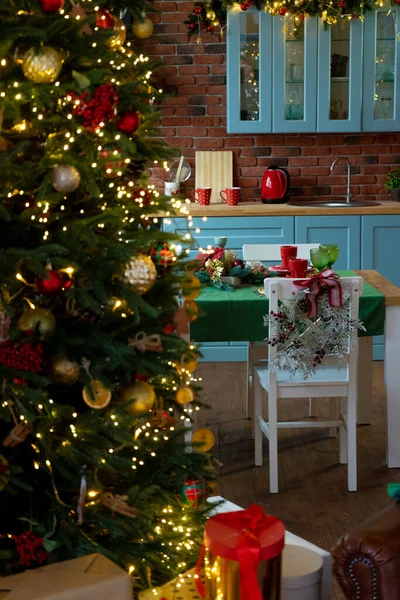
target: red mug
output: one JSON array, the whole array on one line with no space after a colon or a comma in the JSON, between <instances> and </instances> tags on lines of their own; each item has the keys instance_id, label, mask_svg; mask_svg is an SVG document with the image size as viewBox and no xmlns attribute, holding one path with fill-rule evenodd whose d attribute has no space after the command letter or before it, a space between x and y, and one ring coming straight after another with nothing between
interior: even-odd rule
<instances>
[{"instance_id":1,"label":"red mug","mask_svg":"<svg viewBox=\"0 0 400 600\"><path fill-rule=\"evenodd\" d=\"M293 258L294 260L297 256L297 246L291 245L285 245L280 247L280 253L282 262L282 266L285 268L289 268L289 259Z\"/></svg>"},{"instance_id":2,"label":"red mug","mask_svg":"<svg viewBox=\"0 0 400 600\"><path fill-rule=\"evenodd\" d=\"M204 188L198 188L194 190L191 191L191 194L192 198L198 201L200 205L208 205L210 204L212 188L211 187L208 187Z\"/></svg>"},{"instance_id":3,"label":"red mug","mask_svg":"<svg viewBox=\"0 0 400 600\"><path fill-rule=\"evenodd\" d=\"M238 205L238 204L240 200L240 188L238 187L235 187L231 188L227 188L223 190L220 192L220 196L229 206L233 206Z\"/></svg>"},{"instance_id":4,"label":"red mug","mask_svg":"<svg viewBox=\"0 0 400 600\"><path fill-rule=\"evenodd\" d=\"M296 258L289 258L289 265L290 273L291 277L296 278L305 278L307 273L309 262L308 264L308 259Z\"/></svg>"}]
</instances>

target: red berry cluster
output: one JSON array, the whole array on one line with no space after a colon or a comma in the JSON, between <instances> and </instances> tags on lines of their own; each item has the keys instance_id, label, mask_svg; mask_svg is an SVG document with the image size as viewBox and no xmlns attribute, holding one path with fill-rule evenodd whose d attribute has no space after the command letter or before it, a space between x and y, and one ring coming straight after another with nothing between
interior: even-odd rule
<instances>
[{"instance_id":1,"label":"red berry cluster","mask_svg":"<svg viewBox=\"0 0 400 600\"><path fill-rule=\"evenodd\" d=\"M36 373L40 372L43 367L43 347L41 343L34 344L30 342L26 342L22 341L17 343L10 340L5 341L0 343L0 364L4 365L7 368Z\"/></svg>"},{"instance_id":2,"label":"red berry cluster","mask_svg":"<svg viewBox=\"0 0 400 600\"><path fill-rule=\"evenodd\" d=\"M339 0L338 4L339 8L345 8L346 6L346 0Z\"/></svg>"},{"instance_id":3,"label":"red berry cluster","mask_svg":"<svg viewBox=\"0 0 400 600\"><path fill-rule=\"evenodd\" d=\"M270 313L273 318L278 324L282 331L278 332L276 337L269 339L267 343L274 347L279 343L283 343L287 338L287 334L295 332L295 327L293 323L289 320L286 314L282 312L275 313L274 311L270 311Z\"/></svg>"},{"instance_id":4,"label":"red berry cluster","mask_svg":"<svg viewBox=\"0 0 400 600\"><path fill-rule=\"evenodd\" d=\"M115 108L119 98L118 89L111 84L103 84L98 87L93 95L92 99L88 101L88 96L86 92L82 93L80 102L74 109L74 114L82 116L84 120L83 123L84 127L95 128L99 127L100 123L106 123L109 121L114 119L116 115L116 108Z\"/></svg>"},{"instance_id":5,"label":"red berry cluster","mask_svg":"<svg viewBox=\"0 0 400 600\"><path fill-rule=\"evenodd\" d=\"M48 553L43 546L43 537L40 536L32 532L29 531L22 534L12 536L15 543L17 552L21 560L26 567L36 566L36 564L43 565L46 561L48 557Z\"/></svg>"},{"instance_id":6,"label":"red berry cluster","mask_svg":"<svg viewBox=\"0 0 400 600\"><path fill-rule=\"evenodd\" d=\"M0 463L0 476L6 474L8 471L8 466L5 464L1 462Z\"/></svg>"}]
</instances>

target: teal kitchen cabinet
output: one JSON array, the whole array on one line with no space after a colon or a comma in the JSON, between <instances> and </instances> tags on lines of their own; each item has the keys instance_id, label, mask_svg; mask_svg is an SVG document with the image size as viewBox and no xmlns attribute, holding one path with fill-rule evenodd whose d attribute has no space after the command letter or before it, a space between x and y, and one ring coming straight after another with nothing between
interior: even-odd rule
<instances>
[{"instance_id":1,"label":"teal kitchen cabinet","mask_svg":"<svg viewBox=\"0 0 400 600\"><path fill-rule=\"evenodd\" d=\"M400 46L398 36L400 32L399 25L400 12L399 7L392 6L390 11L385 8L379 8L366 14L364 25L364 34L365 38L364 51L363 116L363 131L400 131L400 78L398 74L400 55Z\"/></svg>"},{"instance_id":2,"label":"teal kitchen cabinet","mask_svg":"<svg viewBox=\"0 0 400 600\"><path fill-rule=\"evenodd\" d=\"M198 253L198 247L205 248L209 245L216 245L215 238L222 236L227 237L227 248L237 251L239 257L242 257L242 245L247 244L289 244L294 242L294 216L287 217L211 217L204 221L202 218L192 218L192 227L188 227L188 222L187 218L164 219L164 230L184 235L189 232L196 241L195 247L190 251L190 257L194 258Z\"/></svg>"},{"instance_id":3,"label":"teal kitchen cabinet","mask_svg":"<svg viewBox=\"0 0 400 600\"><path fill-rule=\"evenodd\" d=\"M308 243L335 244L339 245L339 257L334 266L337 269L360 269L361 229L361 217L357 215L346 216L341 214L340 216L303 216L295 217L295 243Z\"/></svg>"},{"instance_id":4,"label":"teal kitchen cabinet","mask_svg":"<svg viewBox=\"0 0 400 600\"><path fill-rule=\"evenodd\" d=\"M286 18L279 17L273 17L273 80L272 84L273 104L273 120L272 124L274 132L311 132L316 130L317 94L317 40L318 18L309 17L297 25L293 19L288 22Z\"/></svg>"},{"instance_id":5,"label":"teal kitchen cabinet","mask_svg":"<svg viewBox=\"0 0 400 600\"><path fill-rule=\"evenodd\" d=\"M363 23L358 20L340 20L337 25L327 28L323 21L319 18L318 45L318 93L317 132L361 132L362 86L362 73Z\"/></svg>"},{"instance_id":6,"label":"teal kitchen cabinet","mask_svg":"<svg viewBox=\"0 0 400 600\"><path fill-rule=\"evenodd\" d=\"M290 244L294 243L294 217L290 216L283 217L279 216L273 217L211 217L204 220L200 218L192 218L192 227L188 228L188 220L184 218L164 219L163 226L164 231L175 232L185 235L189 231L196 241L195 249L191 250L190 257L194 258L198 252L199 247L205 248L209 245L215 246L215 238L223 236L227 238L227 248L237 251L238 256L242 257L242 245L247 244ZM203 361L208 362L241 362L247 360L247 344L243 342L217 342L213 343L204 343L201 348L203 356ZM196 233L196 229L200 229L200 233Z\"/></svg>"},{"instance_id":7,"label":"teal kitchen cabinet","mask_svg":"<svg viewBox=\"0 0 400 600\"><path fill-rule=\"evenodd\" d=\"M362 216L362 236L361 259L361 268L367 270L373 269L377 271L397 286L400 286L400 263L398 259L400 255L400 215L385 215L369 216ZM384 341L383 336L374 338L374 360L383 360L384 356Z\"/></svg>"},{"instance_id":8,"label":"teal kitchen cabinet","mask_svg":"<svg viewBox=\"0 0 400 600\"><path fill-rule=\"evenodd\" d=\"M272 17L265 12L252 9L245 12L239 11L230 11L228 17L227 42L227 60L229 67L227 91L227 104L229 108L227 116L227 133L253 133L271 131L272 114Z\"/></svg>"},{"instance_id":9,"label":"teal kitchen cabinet","mask_svg":"<svg viewBox=\"0 0 400 600\"><path fill-rule=\"evenodd\" d=\"M392 6L390 12L385 6L365 13L365 21L340 19L336 25L327 26L322 19L308 16L304 19L273 16L253 8L245 12L234 9L228 11L227 50L227 133L273 133L395 131L400 130L400 78L398 74L400 51L398 40L400 7Z\"/></svg>"}]
</instances>

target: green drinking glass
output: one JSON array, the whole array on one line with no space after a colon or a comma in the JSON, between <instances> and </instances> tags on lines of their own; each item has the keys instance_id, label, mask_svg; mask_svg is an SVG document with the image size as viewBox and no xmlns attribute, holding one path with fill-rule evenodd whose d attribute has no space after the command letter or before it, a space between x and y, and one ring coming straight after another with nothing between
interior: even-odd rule
<instances>
[{"instance_id":1,"label":"green drinking glass","mask_svg":"<svg viewBox=\"0 0 400 600\"><path fill-rule=\"evenodd\" d=\"M320 272L328 266L329 260L329 254L328 250L325 250L320 247L318 248L314 248L310 250L310 255L311 261L314 267Z\"/></svg>"},{"instance_id":2,"label":"green drinking glass","mask_svg":"<svg viewBox=\"0 0 400 600\"><path fill-rule=\"evenodd\" d=\"M332 244L322 244L324 245L320 245L320 249L328 251L329 255L328 268L331 268L338 258L339 254L339 249L338 245Z\"/></svg>"}]
</instances>

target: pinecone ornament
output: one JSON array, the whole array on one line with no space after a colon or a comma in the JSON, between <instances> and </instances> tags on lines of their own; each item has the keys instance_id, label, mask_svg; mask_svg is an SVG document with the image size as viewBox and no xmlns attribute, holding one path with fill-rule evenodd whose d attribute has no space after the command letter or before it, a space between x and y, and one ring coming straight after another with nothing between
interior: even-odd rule
<instances>
[{"instance_id":1,"label":"pinecone ornament","mask_svg":"<svg viewBox=\"0 0 400 600\"><path fill-rule=\"evenodd\" d=\"M132 286L133 288L138 294L143 295L151 289L156 281L157 277L157 270L151 258L146 255L139 255L139 256L132 258L125 268L124 277L125 282Z\"/></svg>"}]
</instances>

